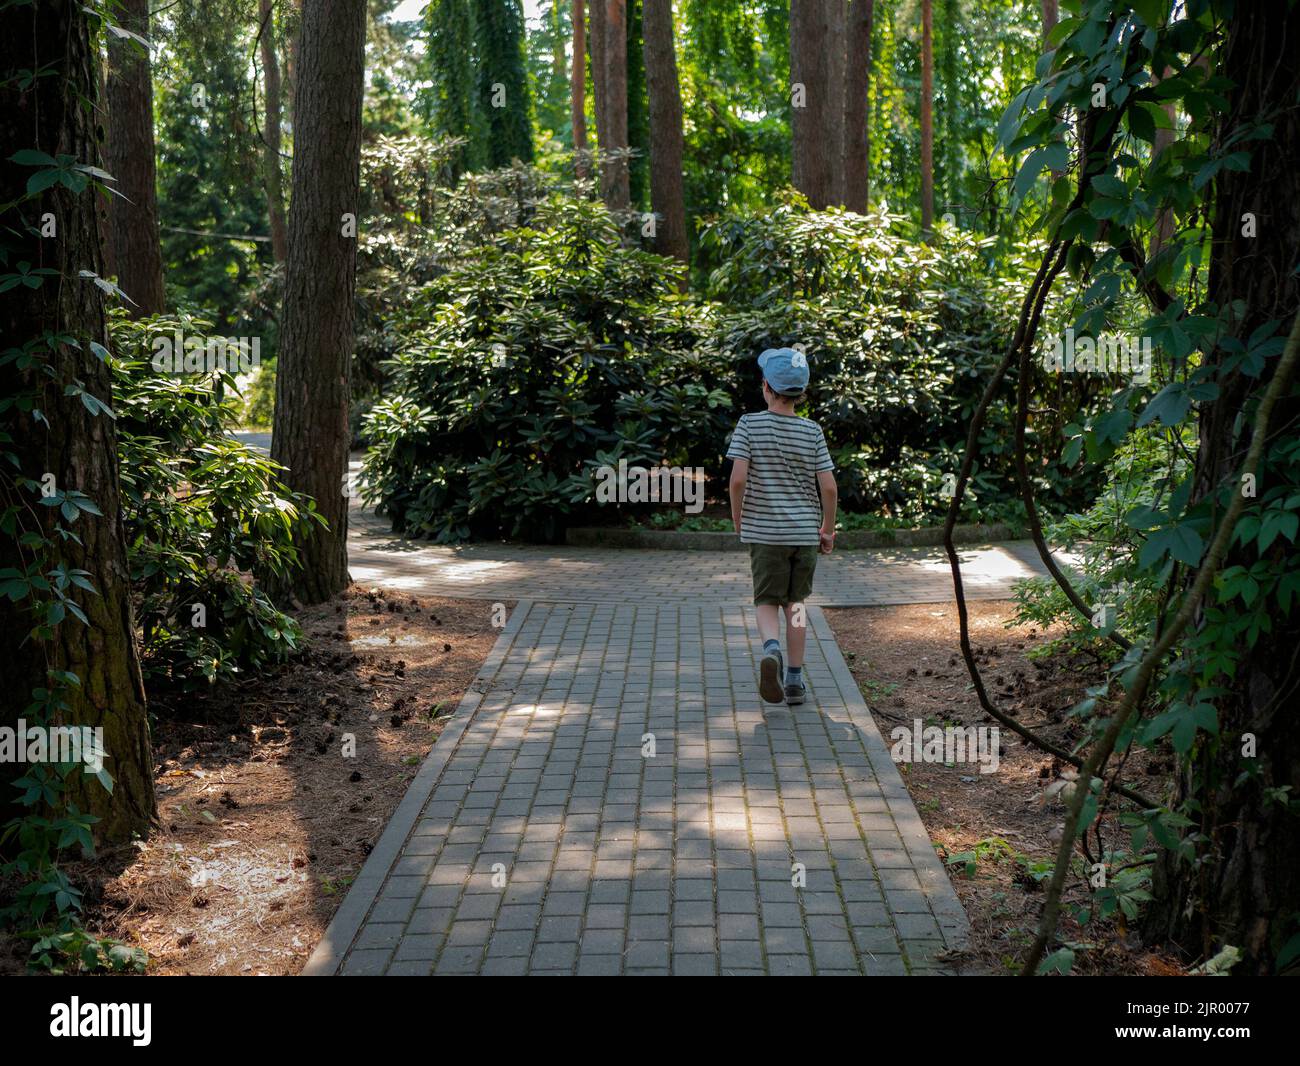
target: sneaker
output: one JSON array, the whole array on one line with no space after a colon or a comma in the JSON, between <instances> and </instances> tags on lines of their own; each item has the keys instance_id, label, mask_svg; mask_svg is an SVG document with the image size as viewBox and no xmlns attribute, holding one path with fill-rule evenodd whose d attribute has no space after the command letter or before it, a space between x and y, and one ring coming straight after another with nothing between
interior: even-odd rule
<instances>
[{"instance_id":1,"label":"sneaker","mask_svg":"<svg viewBox=\"0 0 1300 1066\"><path fill-rule=\"evenodd\" d=\"M784 702L782 680L784 673L783 657L779 649L775 649L764 654L760 664L760 682L759 689L761 697L768 703L778 704Z\"/></svg>"},{"instance_id":2,"label":"sneaker","mask_svg":"<svg viewBox=\"0 0 1300 1066\"><path fill-rule=\"evenodd\" d=\"M791 706L800 705L805 702L806 688L802 680L785 684L784 689L786 703Z\"/></svg>"}]
</instances>

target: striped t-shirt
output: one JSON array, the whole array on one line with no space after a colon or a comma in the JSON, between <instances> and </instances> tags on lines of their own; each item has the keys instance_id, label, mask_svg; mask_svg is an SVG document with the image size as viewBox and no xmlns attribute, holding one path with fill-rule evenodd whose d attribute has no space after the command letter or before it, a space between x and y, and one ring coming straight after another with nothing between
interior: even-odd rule
<instances>
[{"instance_id":1,"label":"striped t-shirt","mask_svg":"<svg viewBox=\"0 0 1300 1066\"><path fill-rule=\"evenodd\" d=\"M814 421L802 417L766 411L742 415L733 434L727 458L748 460L749 469L742 509L741 542L790 546L818 545L822 514L816 474L833 466L821 428Z\"/></svg>"}]
</instances>

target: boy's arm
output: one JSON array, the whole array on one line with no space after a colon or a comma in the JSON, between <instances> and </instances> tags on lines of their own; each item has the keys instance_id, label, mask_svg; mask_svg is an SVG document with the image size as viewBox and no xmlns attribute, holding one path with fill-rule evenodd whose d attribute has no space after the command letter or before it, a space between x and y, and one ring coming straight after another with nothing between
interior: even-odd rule
<instances>
[{"instance_id":1,"label":"boy's arm","mask_svg":"<svg viewBox=\"0 0 1300 1066\"><path fill-rule=\"evenodd\" d=\"M738 535L741 531L741 518L749 464L748 459L735 459L733 465L729 486L729 491L734 529Z\"/></svg>"},{"instance_id":2,"label":"boy's arm","mask_svg":"<svg viewBox=\"0 0 1300 1066\"><path fill-rule=\"evenodd\" d=\"M832 470L818 471L817 478L822 510L822 523L819 533L820 544L819 549L822 553L829 554L833 548L837 502L837 484Z\"/></svg>"}]
</instances>

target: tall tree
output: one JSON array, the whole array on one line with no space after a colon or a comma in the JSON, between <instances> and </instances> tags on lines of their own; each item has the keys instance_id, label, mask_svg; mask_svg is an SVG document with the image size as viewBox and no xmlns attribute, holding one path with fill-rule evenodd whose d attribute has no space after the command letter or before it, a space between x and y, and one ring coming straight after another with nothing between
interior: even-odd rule
<instances>
[{"instance_id":1,"label":"tall tree","mask_svg":"<svg viewBox=\"0 0 1300 1066\"><path fill-rule=\"evenodd\" d=\"M107 411L111 401L110 371L101 357L108 343L103 291L81 272L101 273L103 260L96 215L97 190L81 174L71 185L56 181L26 200L35 158L16 163L20 151L69 156L81 167L100 164L94 126L99 84L86 6L72 0L47 0L43 3L0 7L0 180L0 202L7 203L4 240L10 264L30 263L36 286L20 285L0 299L0 332L6 345L24 350L31 361L0 360L0 394L6 399L0 450L9 454L0 474L0 572L83 573L94 593L69 585L67 596L86 621L48 594L38 620L8 604L0 613L0 641L6 649L0 721L11 728L28 709L35 689L51 687L57 670L74 674L80 683L65 686L61 724L102 728L111 793L92 775L76 771L66 778L65 795L81 809L101 818L94 831L101 840L120 843L148 830L155 813L152 766L144 692L135 641L123 526L115 423ZM21 763L0 766L6 804ZM43 482L65 501L61 506L40 506ZM82 493L92 509L70 503ZM41 71L41 77L21 79L22 72ZM62 525L76 537L63 537L55 530Z\"/></svg>"},{"instance_id":2,"label":"tall tree","mask_svg":"<svg viewBox=\"0 0 1300 1066\"><path fill-rule=\"evenodd\" d=\"M632 152L629 162L629 186L631 203L641 210L649 201L649 174L650 124L644 52L642 0L627 0L626 17L626 89L628 145Z\"/></svg>"},{"instance_id":3,"label":"tall tree","mask_svg":"<svg viewBox=\"0 0 1300 1066\"><path fill-rule=\"evenodd\" d=\"M939 134L939 159L936 171L936 183L941 195L941 215L960 205L962 170L962 131L959 125L959 99L961 95L958 70L962 65L960 54L965 33L960 0L941 0L941 32L936 63L939 84L938 93L940 111Z\"/></svg>"},{"instance_id":4,"label":"tall tree","mask_svg":"<svg viewBox=\"0 0 1300 1066\"><path fill-rule=\"evenodd\" d=\"M868 124L868 98L870 79L874 0L851 0L847 18L847 46L842 151L842 202L847 209L860 213L866 213L869 199L869 173L870 134Z\"/></svg>"},{"instance_id":5,"label":"tall tree","mask_svg":"<svg viewBox=\"0 0 1300 1066\"><path fill-rule=\"evenodd\" d=\"M525 69L524 48L525 23L520 0L481 0L476 4L475 27L480 111L485 118L485 153L489 167L509 166L514 160L529 162L533 157L530 96Z\"/></svg>"},{"instance_id":6,"label":"tall tree","mask_svg":"<svg viewBox=\"0 0 1300 1066\"><path fill-rule=\"evenodd\" d=\"M644 60L649 94L651 204L657 219L655 247L661 252L686 262L688 258L688 241L684 198L682 109L673 33L672 0L644 0L643 17Z\"/></svg>"},{"instance_id":7,"label":"tall tree","mask_svg":"<svg viewBox=\"0 0 1300 1066\"><path fill-rule=\"evenodd\" d=\"M262 62L265 99L265 113L263 133L265 180L271 241L274 260L278 264L283 264L287 255L287 230L283 198L281 159L282 116L281 83L276 40L273 0L259 0L259 43Z\"/></svg>"},{"instance_id":8,"label":"tall tree","mask_svg":"<svg viewBox=\"0 0 1300 1066\"><path fill-rule=\"evenodd\" d=\"M278 359L272 457L286 467L287 486L313 497L329 528L313 528L302 547L305 565L289 586L274 585L280 596L290 593L303 603L323 602L348 584L346 540L348 520L344 483L349 445L350 361L352 355L362 106L364 87L366 0L304 0L296 105L295 145L282 330Z\"/></svg>"},{"instance_id":9,"label":"tall tree","mask_svg":"<svg viewBox=\"0 0 1300 1066\"><path fill-rule=\"evenodd\" d=\"M1050 47L1049 37L1059 18L1058 0L1042 0L1041 4L1043 32L1043 50L1047 51ZM1065 171L1054 169L1050 172L1052 182L1057 181Z\"/></svg>"},{"instance_id":10,"label":"tall tree","mask_svg":"<svg viewBox=\"0 0 1300 1066\"><path fill-rule=\"evenodd\" d=\"M432 0L424 14L428 36L427 57L430 84L424 95L428 120L441 136L460 138L462 143L448 164L452 180L479 163L475 99L478 84L474 67L475 20L470 0ZM296 74L295 96L301 93L300 75ZM301 32L300 28L298 63L301 67ZM300 19L305 28L306 13L305 5ZM295 97L295 130L298 122L297 101Z\"/></svg>"},{"instance_id":11,"label":"tall tree","mask_svg":"<svg viewBox=\"0 0 1300 1066\"><path fill-rule=\"evenodd\" d=\"M792 170L792 182L816 210L825 208L833 198L833 155L838 154L839 147L832 149L828 140L833 103L829 83L828 28L828 9L826 0L792 0L790 17Z\"/></svg>"},{"instance_id":12,"label":"tall tree","mask_svg":"<svg viewBox=\"0 0 1300 1066\"><path fill-rule=\"evenodd\" d=\"M110 209L113 256L119 285L131 302L126 305L133 315L142 316L162 312L165 302L158 216L153 119L153 93L149 53L139 40L149 40L149 0L121 0L120 26L140 39L109 33L107 88L108 131L105 157L107 169L115 177L117 192Z\"/></svg>"},{"instance_id":13,"label":"tall tree","mask_svg":"<svg viewBox=\"0 0 1300 1066\"><path fill-rule=\"evenodd\" d=\"M599 122L598 133L602 152L621 153L616 157L606 159L602 168L602 197L612 210L626 209L630 202L630 185L629 166L625 151L628 147L627 57L626 0L603 0L602 38L601 48L604 72L603 84L597 86ZM602 90L605 98L603 103L598 103Z\"/></svg>"},{"instance_id":14,"label":"tall tree","mask_svg":"<svg viewBox=\"0 0 1300 1066\"><path fill-rule=\"evenodd\" d=\"M1294 727L1300 617L1278 611L1256 636L1237 628L1239 657L1212 697L1217 717L1215 734L1193 748L1179 783L1177 802L1195 799L1182 853L1169 848L1156 866L1147 931L1172 940L1193 955L1204 957L1229 944L1242 953L1233 975L1274 972L1280 950L1295 932L1294 917L1300 895L1300 825L1291 802L1278 798L1300 787L1300 732ZM1294 335L1300 303L1300 275L1295 271L1300 240L1300 168L1295 167L1295 146L1300 143L1300 61L1294 5L1286 0L1262 0L1233 8L1223 49L1213 72L1227 79L1226 99L1213 143L1247 142L1240 134L1270 122L1270 136L1254 141L1247 169L1222 168L1215 181L1207 299L1224 315L1234 344L1215 344L1202 363L1217 369L1218 394L1201 407L1193 498L1221 513L1223 487L1237 486L1255 409L1280 360L1270 357L1257 373L1227 372L1261 329ZM1287 514L1281 502L1295 482L1296 460L1285 458L1300 414L1300 396L1294 380L1269 419L1271 448L1258 472L1259 498L1277 492L1274 514ZM1223 567L1247 570L1294 557L1280 535L1270 549L1248 535L1231 543ZM1201 620L1206 630L1246 616ZM1243 752L1247 737L1255 744L1251 756Z\"/></svg>"},{"instance_id":15,"label":"tall tree","mask_svg":"<svg viewBox=\"0 0 1300 1066\"><path fill-rule=\"evenodd\" d=\"M844 107L847 90L847 0L824 0L827 12L827 81L828 87L826 125L828 139L826 143L830 157L831 179L831 203L842 205L844 201L845 178L843 166L843 147L845 115Z\"/></svg>"},{"instance_id":16,"label":"tall tree","mask_svg":"<svg viewBox=\"0 0 1300 1066\"><path fill-rule=\"evenodd\" d=\"M932 0L922 0L922 73L921 96L921 212L923 233L929 236L933 225L934 176L933 159L933 64Z\"/></svg>"},{"instance_id":17,"label":"tall tree","mask_svg":"<svg viewBox=\"0 0 1300 1066\"><path fill-rule=\"evenodd\" d=\"M590 61L593 96L593 108L598 149L604 149L607 123L604 111L608 98L605 88L605 20L606 0L591 0L589 8L589 28L587 40Z\"/></svg>"},{"instance_id":18,"label":"tall tree","mask_svg":"<svg viewBox=\"0 0 1300 1066\"><path fill-rule=\"evenodd\" d=\"M587 150L586 104L586 36L584 0L572 0L573 48L571 80L571 105L572 139L575 155L575 170L580 178L586 175L586 167L580 153Z\"/></svg>"}]
</instances>

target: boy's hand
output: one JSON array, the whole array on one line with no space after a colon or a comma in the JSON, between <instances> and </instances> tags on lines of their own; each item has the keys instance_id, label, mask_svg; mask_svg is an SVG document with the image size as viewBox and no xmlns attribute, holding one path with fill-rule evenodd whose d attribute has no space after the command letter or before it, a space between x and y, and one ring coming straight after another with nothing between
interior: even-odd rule
<instances>
[{"instance_id":1,"label":"boy's hand","mask_svg":"<svg viewBox=\"0 0 1300 1066\"><path fill-rule=\"evenodd\" d=\"M735 533L738 535L741 533L741 522L739 518L733 518L733 524Z\"/></svg>"},{"instance_id":2,"label":"boy's hand","mask_svg":"<svg viewBox=\"0 0 1300 1066\"><path fill-rule=\"evenodd\" d=\"M819 553L824 554L830 554L834 546L834 539L835 535L833 531L829 533L823 531L819 531Z\"/></svg>"}]
</instances>

